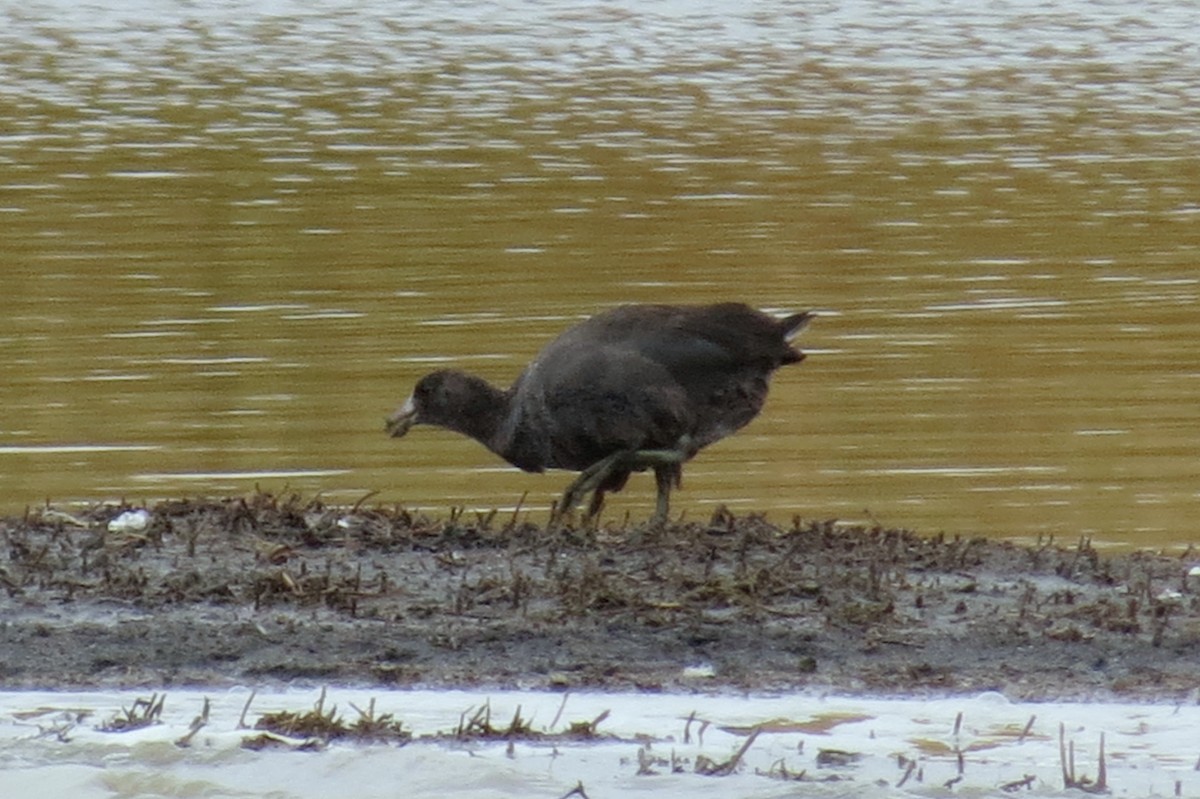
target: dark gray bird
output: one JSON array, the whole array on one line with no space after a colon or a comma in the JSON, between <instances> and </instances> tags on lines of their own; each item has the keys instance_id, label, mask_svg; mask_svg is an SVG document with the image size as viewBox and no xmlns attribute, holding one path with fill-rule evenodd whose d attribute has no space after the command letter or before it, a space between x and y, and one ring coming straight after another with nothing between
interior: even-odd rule
<instances>
[{"instance_id":1,"label":"dark gray bird","mask_svg":"<svg viewBox=\"0 0 1200 799\"><path fill-rule=\"evenodd\" d=\"M591 491L588 518L599 512L605 493L621 490L632 472L654 469L657 487L656 522L666 520L671 489L680 485L683 464L704 447L742 428L760 412L767 395L769 378L778 367L802 361L805 355L788 342L816 315L807 311L777 318L736 302L703 306L626 305L603 312L571 328L544 347L509 389L502 390L475 376L456 370L440 370L422 377L407 400L387 421L386 429L393 438L405 435L414 424L432 424L472 437L516 467L533 473L553 468L582 471L557 504L558 515L571 510Z\"/></svg>"}]
</instances>

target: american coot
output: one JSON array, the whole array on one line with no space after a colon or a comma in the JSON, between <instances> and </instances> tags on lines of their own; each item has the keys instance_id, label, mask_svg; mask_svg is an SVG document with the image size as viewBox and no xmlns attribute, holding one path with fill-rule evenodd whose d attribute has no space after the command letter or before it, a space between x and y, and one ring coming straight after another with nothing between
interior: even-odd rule
<instances>
[{"instance_id":1,"label":"american coot","mask_svg":"<svg viewBox=\"0 0 1200 799\"><path fill-rule=\"evenodd\" d=\"M498 389L480 378L455 370L439 370L420 379L408 400L387 420L386 430L394 437L404 436L415 423L436 425L470 436L513 465L530 473L552 468L582 471L557 504L558 514L570 510L590 491L589 518L599 511L605 493L621 490L632 472L653 468L657 486L656 521L666 520L671 489L680 485L682 465L704 447L742 428L758 414L767 396L769 376L780 366L800 362L806 356L788 343L815 315L807 312L776 318L735 302L703 306L627 305L603 312L569 329L547 345L507 390Z\"/></svg>"}]
</instances>

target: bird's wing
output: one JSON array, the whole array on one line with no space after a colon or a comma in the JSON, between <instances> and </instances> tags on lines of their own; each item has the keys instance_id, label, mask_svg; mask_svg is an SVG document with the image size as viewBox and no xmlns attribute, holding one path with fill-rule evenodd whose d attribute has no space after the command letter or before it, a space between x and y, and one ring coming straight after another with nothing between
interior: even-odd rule
<instances>
[{"instance_id":1,"label":"bird's wing","mask_svg":"<svg viewBox=\"0 0 1200 799\"><path fill-rule=\"evenodd\" d=\"M541 439L549 448L547 465L579 470L618 450L671 447L691 429L694 419L684 390L664 366L623 345L601 344L587 347L563 347L547 350L529 367L514 387L514 406L520 429L541 431Z\"/></svg>"},{"instance_id":2,"label":"bird's wing","mask_svg":"<svg viewBox=\"0 0 1200 799\"><path fill-rule=\"evenodd\" d=\"M597 316L568 332L559 341L566 341L570 337L627 346L664 367L679 379L689 382L698 374L730 374L747 369L770 371L783 364L799 360L799 355L786 340L800 331L810 318L811 314L796 314L781 320L739 303L725 303L708 306L624 306Z\"/></svg>"}]
</instances>

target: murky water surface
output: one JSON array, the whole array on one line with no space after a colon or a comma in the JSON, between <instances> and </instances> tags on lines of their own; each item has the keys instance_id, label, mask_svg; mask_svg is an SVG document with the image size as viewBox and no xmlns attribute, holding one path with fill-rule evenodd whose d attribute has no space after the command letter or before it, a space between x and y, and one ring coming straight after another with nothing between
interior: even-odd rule
<instances>
[{"instance_id":1,"label":"murky water surface","mask_svg":"<svg viewBox=\"0 0 1200 799\"><path fill-rule=\"evenodd\" d=\"M38 501L296 490L350 502L366 494L443 514L450 507L546 506L567 477L522 475L470 441L427 428L397 442L384 438L381 420L424 371L453 363L507 384L542 343L569 322L620 302L699 302L737 298L768 309L818 308L824 315L803 336L812 358L778 374L766 412L740 435L711 448L690 465L675 507L702 516L723 502L735 510L866 519L925 530L1156 545L1196 542L1200 437L1200 30L1187 3L1087 1L1054 4L832 3L521 2L75 3L32 1L0 9L0 363L0 508L9 513ZM644 516L653 505L652 479L635 479L608 514Z\"/></svg>"}]
</instances>

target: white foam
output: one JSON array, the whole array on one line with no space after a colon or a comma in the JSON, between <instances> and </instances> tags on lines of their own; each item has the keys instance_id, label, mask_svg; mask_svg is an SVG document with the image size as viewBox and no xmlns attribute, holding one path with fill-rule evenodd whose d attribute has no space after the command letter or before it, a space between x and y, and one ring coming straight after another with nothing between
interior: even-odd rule
<instances>
[{"instance_id":1,"label":"white foam","mask_svg":"<svg viewBox=\"0 0 1200 799\"><path fill-rule=\"evenodd\" d=\"M994 692L969 698L887 700L798 694L763 697L639 694L569 694L535 692L329 689L324 708L334 706L349 723L374 698L376 714L391 713L417 736L409 745L335 743L317 752L242 749L242 739L258 733L236 727L251 690L243 687L226 690L168 690L160 724L127 733L102 732L99 727L149 692L0 692L0 786L5 796L264 795L286 799L352 794L357 797L561 797L581 782L589 797L815 797L1002 796L1001 786L1029 778L1031 789L1021 795L1078 796L1063 786L1059 730L1073 748L1077 776L1097 777L1100 740L1104 736L1108 785L1112 796L1144 797L1200 794L1195 730L1200 729L1200 708L1195 704L1015 703ZM490 703L492 726L505 729L517 711L537 731L556 732L609 711L597 731L608 738L596 741L461 742L428 737L456 730L465 714ZM308 711L320 695L314 688L260 691L246 716L251 725L262 713L281 710ZM724 763L737 751L756 724L763 727L733 775L718 777L695 773L699 757ZM176 745L208 697L212 701L209 722L185 749ZM820 750L836 750L854 755L848 766L819 766ZM804 776L802 783L781 778L786 774ZM638 774L643 762L653 774Z\"/></svg>"}]
</instances>

